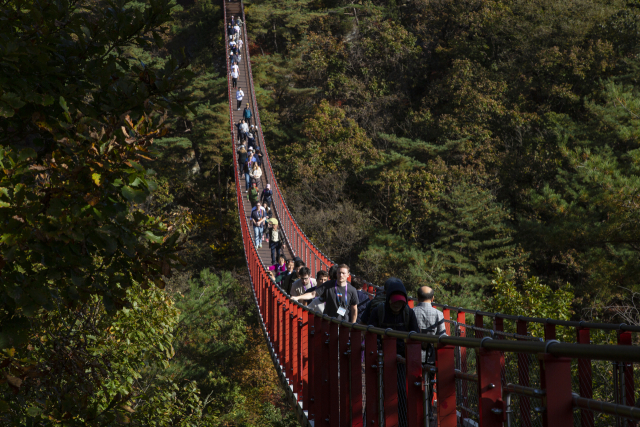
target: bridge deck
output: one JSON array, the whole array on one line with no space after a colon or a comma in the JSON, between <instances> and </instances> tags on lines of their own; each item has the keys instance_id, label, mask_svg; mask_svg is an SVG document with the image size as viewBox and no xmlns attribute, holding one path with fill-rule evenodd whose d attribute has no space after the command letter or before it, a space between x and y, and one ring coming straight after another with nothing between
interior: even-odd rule
<instances>
[{"instance_id":1,"label":"bridge deck","mask_svg":"<svg viewBox=\"0 0 640 427\"><path fill-rule=\"evenodd\" d=\"M256 106L252 105L253 94L249 80L249 70L247 64L247 56L248 45L247 41L243 39L242 59L239 64L239 70L238 87L242 89L245 95L242 101L240 110L238 111L235 96L236 89L232 87L233 104L232 115L234 125L243 118L243 110L247 104L253 113L252 123L255 124ZM241 2L225 2L227 20L225 27L231 22L231 16L237 17L242 15ZM267 242L265 241L262 248L257 249L260 258L265 265L271 265L271 253ZM244 193L243 200L244 213L250 223L251 205L247 193ZM261 181L257 187L260 192L264 189L267 183L266 174L263 166L263 175ZM285 258L292 259L294 255L287 244L284 250ZM238 174L236 177L244 190L245 182L242 174ZM264 154L264 141L258 141L261 150ZM278 216L273 208L274 215ZM250 232L254 233L252 227ZM239 143L236 148L239 148ZM229 41L227 36L227 43Z\"/></svg>"}]
</instances>

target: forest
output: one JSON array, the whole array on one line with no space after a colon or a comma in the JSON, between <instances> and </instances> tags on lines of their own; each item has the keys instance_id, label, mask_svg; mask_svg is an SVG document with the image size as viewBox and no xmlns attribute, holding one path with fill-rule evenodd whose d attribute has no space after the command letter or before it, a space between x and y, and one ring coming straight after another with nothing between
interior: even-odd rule
<instances>
[{"instance_id":1,"label":"forest","mask_svg":"<svg viewBox=\"0 0 640 427\"><path fill-rule=\"evenodd\" d=\"M636 306L640 268L640 0L462 0L254 0L245 2L251 58L265 140L284 196L301 228L327 255L377 285L392 275L402 279L410 291L426 284L436 288L436 302L530 316L640 323ZM285 403L253 306L239 228L230 140L222 3L217 0L0 0L0 172L0 424L8 426L294 426L296 421Z\"/></svg>"}]
</instances>

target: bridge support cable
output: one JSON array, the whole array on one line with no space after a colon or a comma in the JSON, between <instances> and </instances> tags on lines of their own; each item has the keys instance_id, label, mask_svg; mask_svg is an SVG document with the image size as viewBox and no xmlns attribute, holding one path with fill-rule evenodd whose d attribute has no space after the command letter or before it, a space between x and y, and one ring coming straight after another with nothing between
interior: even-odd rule
<instances>
[{"instance_id":1,"label":"bridge support cable","mask_svg":"<svg viewBox=\"0 0 640 427\"><path fill-rule=\"evenodd\" d=\"M632 344L635 327L602 328L618 332L618 345L591 345L585 338L589 333L582 332L579 345L555 342L555 326L576 327L570 322L508 316L444 306L448 336L439 337L374 328L329 318L291 300L278 285L269 278L265 252L255 245L247 214L248 203L242 189L237 159L234 126L235 98L229 81L228 89L231 133L234 155L236 192L243 243L253 294L263 332L272 360L301 425L336 427L381 426L474 426L523 425L556 427L597 425L600 420L610 425L633 426L640 420L640 411L635 407L636 395L634 373L640 358L640 348ZM270 183L274 191L275 210L290 248L289 256L301 256L313 270L327 269L333 262L313 245L296 224L278 188L264 140L253 83L243 7L242 2L224 2L225 23L230 21L230 14L242 15L245 54L241 71L259 131L259 143L263 151L265 172L261 184ZM530 337L526 325L533 322L544 323L547 341ZM424 345L433 345L436 350L436 365L423 364L421 350ZM519 324L516 333L504 332L504 319ZM406 351L401 358L396 353L397 340L404 340ZM604 380L595 381L592 366L598 366ZM580 329L598 328L599 324L580 323ZM465 323L468 313L475 317L473 325ZM493 325L485 327L485 318L493 320ZM599 400L611 395L613 389L612 401ZM585 371L590 378L579 378Z\"/></svg>"}]
</instances>

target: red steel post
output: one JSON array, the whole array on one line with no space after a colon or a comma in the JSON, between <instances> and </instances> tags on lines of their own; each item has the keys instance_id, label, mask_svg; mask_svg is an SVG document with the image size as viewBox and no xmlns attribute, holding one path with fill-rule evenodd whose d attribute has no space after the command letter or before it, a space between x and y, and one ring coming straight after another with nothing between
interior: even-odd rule
<instances>
[{"instance_id":1,"label":"red steel post","mask_svg":"<svg viewBox=\"0 0 640 427\"><path fill-rule=\"evenodd\" d=\"M450 309L448 308L444 308L443 310L443 314L445 322L445 327L447 335L451 336L450 325L449 320L450 322Z\"/></svg>"},{"instance_id":2,"label":"red steel post","mask_svg":"<svg viewBox=\"0 0 640 427\"><path fill-rule=\"evenodd\" d=\"M340 426L348 426L350 421L350 393L349 389L350 377L349 373L350 369L350 328L339 324L339 350L340 382Z\"/></svg>"},{"instance_id":3,"label":"red steel post","mask_svg":"<svg viewBox=\"0 0 640 427\"><path fill-rule=\"evenodd\" d=\"M298 375L299 361L299 342L298 334L299 330L298 313L298 306L289 299L291 308L290 317L291 344L290 347L290 365L291 369L289 373L291 380L291 384L293 388L293 392L299 394L299 379Z\"/></svg>"},{"instance_id":4,"label":"red steel post","mask_svg":"<svg viewBox=\"0 0 640 427\"><path fill-rule=\"evenodd\" d=\"M501 361L503 357L500 352L487 350L480 347L476 353L478 380L478 403L479 425L483 427L502 427L503 422L502 415L493 413L492 409L497 408L502 409Z\"/></svg>"},{"instance_id":5,"label":"red steel post","mask_svg":"<svg viewBox=\"0 0 640 427\"><path fill-rule=\"evenodd\" d=\"M303 404L303 408L307 410L309 409L308 393L309 389L308 383L309 359L308 343L309 343L309 312L301 308L299 309L300 325L300 379L299 383L300 389L300 394L299 399Z\"/></svg>"},{"instance_id":6,"label":"red steel post","mask_svg":"<svg viewBox=\"0 0 640 427\"><path fill-rule=\"evenodd\" d=\"M378 376L378 358L377 335L368 331L365 335L365 362L366 410L367 427L379 427L379 401Z\"/></svg>"},{"instance_id":7,"label":"red steel post","mask_svg":"<svg viewBox=\"0 0 640 427\"><path fill-rule=\"evenodd\" d=\"M301 313L302 320L301 337L301 388L303 407L305 409L311 414L310 400L310 393L312 373L311 371L312 355L313 351L309 351L312 345L312 333L313 329L311 324L314 316L309 314L307 310L302 310Z\"/></svg>"},{"instance_id":8,"label":"red steel post","mask_svg":"<svg viewBox=\"0 0 640 427\"><path fill-rule=\"evenodd\" d=\"M519 385L529 387L530 383L530 373L529 375L530 364L529 355L524 353L518 353L518 371ZM532 427L531 418L531 406L529 397L521 396L519 400L521 423L521 427ZM527 329L528 325L525 321L519 320L517 322L517 334L522 335L527 335Z\"/></svg>"},{"instance_id":9,"label":"red steel post","mask_svg":"<svg viewBox=\"0 0 640 427\"><path fill-rule=\"evenodd\" d=\"M589 399L593 398L592 379L592 367L591 360L587 359L578 359L578 370L579 392L580 396ZM581 410L581 427L594 427L594 412L587 410ZM589 329L583 328L577 328L577 342L580 344L590 344L590 333Z\"/></svg>"},{"instance_id":10,"label":"red steel post","mask_svg":"<svg viewBox=\"0 0 640 427\"><path fill-rule=\"evenodd\" d=\"M636 405L634 385L633 364L632 362L622 362L622 380L621 384L622 404L629 406L634 406ZM632 345L632 337L631 332L618 330L617 337L617 345ZM628 427L635 427L636 423L628 419L627 424Z\"/></svg>"},{"instance_id":11,"label":"red steel post","mask_svg":"<svg viewBox=\"0 0 640 427\"><path fill-rule=\"evenodd\" d=\"M323 354L323 343L322 318L319 316L311 315L309 320L313 322L313 334L309 338L309 382L310 386L309 407L309 419L315 419L319 425L321 402L320 394L322 391L322 364L321 362Z\"/></svg>"},{"instance_id":12,"label":"red steel post","mask_svg":"<svg viewBox=\"0 0 640 427\"><path fill-rule=\"evenodd\" d=\"M437 410L438 427L457 427L456 401L455 369L454 346L444 345L439 345L437 349L437 393L438 397Z\"/></svg>"},{"instance_id":13,"label":"red steel post","mask_svg":"<svg viewBox=\"0 0 640 427\"><path fill-rule=\"evenodd\" d=\"M461 406L469 409L468 392L468 381L460 381L460 390ZM466 313L458 310L456 320L458 324L464 325L466 326L459 327L459 337L466 337L467 333L466 322ZM461 372L466 373L468 372L467 352L467 348L463 347L459 347L460 361L460 368ZM461 421L466 418L469 418L466 410L462 409L461 412Z\"/></svg>"},{"instance_id":14,"label":"red steel post","mask_svg":"<svg viewBox=\"0 0 640 427\"><path fill-rule=\"evenodd\" d=\"M351 406L351 427L363 427L363 396L362 392L363 386L363 371L362 367L363 357L362 336L362 332L357 330L351 330L351 353L350 357L351 365L351 380L350 384Z\"/></svg>"},{"instance_id":15,"label":"red steel post","mask_svg":"<svg viewBox=\"0 0 640 427\"><path fill-rule=\"evenodd\" d=\"M398 393L397 356L397 351L396 338L386 336L382 339L383 355L383 381L384 385L383 389L384 397L384 410L385 426L391 426L396 427L399 423Z\"/></svg>"},{"instance_id":16,"label":"red steel post","mask_svg":"<svg viewBox=\"0 0 640 427\"><path fill-rule=\"evenodd\" d=\"M329 332L329 355L328 359L329 373L329 391L328 395L329 407L328 415L330 420L328 425L332 427L338 427L340 418L339 413L340 406L339 393L340 389L338 373L339 375L339 331L338 324L331 322Z\"/></svg>"},{"instance_id":17,"label":"red steel post","mask_svg":"<svg viewBox=\"0 0 640 427\"><path fill-rule=\"evenodd\" d=\"M475 327L478 328L484 328L484 320L482 315L477 313L476 313L474 317ZM484 337L484 333L483 331L475 330L475 338L482 338Z\"/></svg>"},{"instance_id":18,"label":"red steel post","mask_svg":"<svg viewBox=\"0 0 640 427\"><path fill-rule=\"evenodd\" d=\"M422 358L421 343L410 340L405 343L406 353L406 382L407 404L407 420L408 426L420 426L424 425L424 385L422 373Z\"/></svg>"},{"instance_id":19,"label":"red steel post","mask_svg":"<svg viewBox=\"0 0 640 427\"><path fill-rule=\"evenodd\" d=\"M540 361L540 368L541 388L546 391L546 395L542 398L545 409L542 413L543 427L565 427L573 425L573 413L571 379L571 359L567 358L557 358L549 354L540 354L538 357Z\"/></svg>"},{"instance_id":20,"label":"red steel post","mask_svg":"<svg viewBox=\"0 0 640 427\"><path fill-rule=\"evenodd\" d=\"M283 320L285 332L284 343L284 363L282 363L285 370L285 376L290 384L291 376L291 345L292 341L290 313L289 306L291 303L289 299L283 296Z\"/></svg>"},{"instance_id":21,"label":"red steel post","mask_svg":"<svg viewBox=\"0 0 640 427\"><path fill-rule=\"evenodd\" d=\"M544 337L545 341L554 340L556 340L556 324L546 323L544 325Z\"/></svg>"},{"instance_id":22,"label":"red steel post","mask_svg":"<svg viewBox=\"0 0 640 427\"><path fill-rule=\"evenodd\" d=\"M316 335L315 339L319 339L319 351L317 354L316 361L320 362L320 369L317 369L317 373L316 377L318 380L315 387L316 413L315 419L319 426L329 426L329 411L330 403L329 399L330 393L329 381L330 367L328 362L330 357L329 322L321 318L321 328L319 329L320 335Z\"/></svg>"}]
</instances>

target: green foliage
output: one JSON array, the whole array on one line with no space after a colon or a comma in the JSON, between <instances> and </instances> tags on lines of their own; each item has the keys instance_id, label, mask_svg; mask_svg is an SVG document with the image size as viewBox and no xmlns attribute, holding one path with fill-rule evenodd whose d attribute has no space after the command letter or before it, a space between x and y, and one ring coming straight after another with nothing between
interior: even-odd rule
<instances>
[{"instance_id":1,"label":"green foliage","mask_svg":"<svg viewBox=\"0 0 640 427\"><path fill-rule=\"evenodd\" d=\"M162 0L136 6L128 0L120 0L110 9L100 2L36 2L21 0L1 9L3 21L12 23L2 27L4 65L0 69L0 79L3 93L0 105L0 264L1 324L0 347L16 346L24 336L17 333L27 325L23 317L33 317L40 309L53 310L56 304L87 302L92 295L100 295L107 309L113 310L127 305L127 289L135 285L164 287L163 275L168 277L177 260L175 253L178 235L167 232L170 222L160 216L148 215L136 208L156 187L151 171L140 164L147 159L153 139L166 133L165 122L168 111L185 114L188 100L180 92L192 74L185 69L188 64L170 57L161 68L150 67L126 54L127 48L159 45L161 26L171 19L172 1Z\"/></svg>"},{"instance_id":2,"label":"green foliage","mask_svg":"<svg viewBox=\"0 0 640 427\"><path fill-rule=\"evenodd\" d=\"M519 316L535 317L547 319L570 320L573 313L572 306L574 295L572 286L568 284L554 291L551 287L540 282L537 276L525 277L520 285L508 277L513 276L513 272L509 275L504 271L496 269L495 277L492 282L493 292L493 297L485 300L488 310L496 312ZM557 327L557 338L564 342L575 342L575 330L571 328ZM535 323L529 323L529 332L536 337L544 337L544 325ZM511 324L509 332L515 332Z\"/></svg>"},{"instance_id":3,"label":"green foliage","mask_svg":"<svg viewBox=\"0 0 640 427\"><path fill-rule=\"evenodd\" d=\"M40 425L118 425L124 423L143 426L152 425L166 426L171 425L196 426L203 409L195 384L187 382L182 387L159 373L167 367L174 354L172 332L178 321L178 310L167 295L156 289L142 290L138 287L128 289L127 296L132 305L111 316L95 295L90 298L90 303L78 308L59 307L54 310L43 312L31 319L32 331L28 347L6 352L2 370L5 377L12 380L1 385L1 395L10 409L0 413L2 425L23 425L33 423Z\"/></svg>"},{"instance_id":4,"label":"green foliage","mask_svg":"<svg viewBox=\"0 0 640 427\"><path fill-rule=\"evenodd\" d=\"M356 272L371 274L374 281L396 274L416 283L432 280L449 299L461 298L481 309L478 296L489 285L494 267L544 276L551 287L572 282L580 304L587 306L597 292L605 288L613 303L624 298L619 289L637 290L639 268L636 212L638 87L640 10L635 1L578 0L570 3L553 0L522 2L436 0L427 2L417 0L406 3L373 1L356 4L340 1L309 2L291 10L291 21L305 22L303 33L288 32L286 44L272 37L273 22L248 13L248 29L258 55L255 78L260 87L261 115L268 119L268 138L276 170L303 228L317 236L323 232L312 224L328 217L337 200L313 193L317 173L337 168L305 123L324 104L344 112L344 120L353 120L372 144L368 157L343 145L353 137L318 127L342 153L364 163L353 168L342 160L345 186L339 201L371 214L369 223L358 223L358 243L349 246L330 238L316 238L325 253L344 254L340 261L351 261ZM260 8L283 6L283 1L260 1ZM331 8L325 16L315 14L324 7ZM278 41L278 55L271 55Z\"/></svg>"},{"instance_id":5,"label":"green foliage","mask_svg":"<svg viewBox=\"0 0 640 427\"><path fill-rule=\"evenodd\" d=\"M544 222L529 224L542 245L566 251L575 248L573 254L580 272L589 278L589 286L581 291L592 293L599 291L619 292L621 286L636 292L638 288L637 278L640 271L638 260L638 244L640 240L640 214L637 190L640 186L640 152L637 147L640 140L640 99L637 88L618 85L608 82L601 93L602 101L591 100L585 105L591 121L585 124L578 123L565 116L553 116L558 144L561 149L563 164L558 168L556 180L537 192L532 192L532 205L548 219Z\"/></svg>"}]
</instances>

